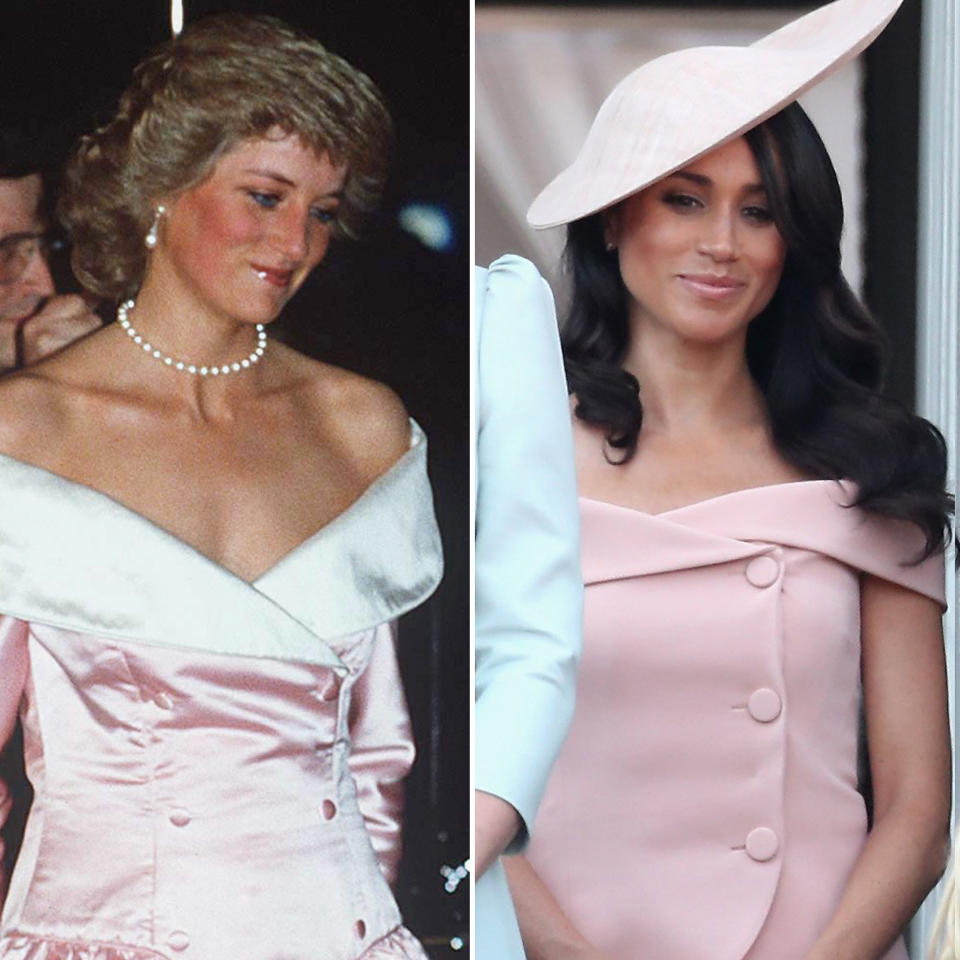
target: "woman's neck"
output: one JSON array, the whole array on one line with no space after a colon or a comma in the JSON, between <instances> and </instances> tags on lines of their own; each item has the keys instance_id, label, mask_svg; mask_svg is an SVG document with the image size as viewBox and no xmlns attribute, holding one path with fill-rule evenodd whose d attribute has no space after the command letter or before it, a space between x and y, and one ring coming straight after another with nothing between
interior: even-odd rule
<instances>
[{"instance_id":1,"label":"woman's neck","mask_svg":"<svg viewBox=\"0 0 960 960\"><path fill-rule=\"evenodd\" d=\"M166 356L198 367L230 364L248 358L257 345L256 325L220 315L210 309L177 282L177 278L164 276L162 270L149 271L128 315L129 321L143 339ZM261 363L226 376L203 376L175 371L154 357L137 357L132 345L123 342L116 347L129 351L131 359L126 368L141 391L160 393L172 400L176 397L196 417L202 420L231 418L234 404L259 391L264 371Z\"/></svg>"},{"instance_id":2,"label":"woman's neck","mask_svg":"<svg viewBox=\"0 0 960 960\"><path fill-rule=\"evenodd\" d=\"M229 363L249 354L256 345L256 326L221 315L211 309L188 289L184 289L177 277L164 277L161 271L151 272L146 277L130 314L130 320L141 334L150 338L162 352L176 358L207 366Z\"/></svg>"},{"instance_id":3,"label":"woman's neck","mask_svg":"<svg viewBox=\"0 0 960 960\"><path fill-rule=\"evenodd\" d=\"M631 340L623 366L638 379L644 414L644 432L689 434L765 424L767 419L763 395L749 371L745 353L745 334L721 342L705 343L686 340L661 326L642 321L633 324Z\"/></svg>"}]
</instances>

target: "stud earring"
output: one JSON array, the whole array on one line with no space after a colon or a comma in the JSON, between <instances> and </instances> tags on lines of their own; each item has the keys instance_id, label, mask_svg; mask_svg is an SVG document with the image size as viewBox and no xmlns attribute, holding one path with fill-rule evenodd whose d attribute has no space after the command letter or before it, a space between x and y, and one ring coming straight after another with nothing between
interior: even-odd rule
<instances>
[{"instance_id":1,"label":"stud earring","mask_svg":"<svg viewBox=\"0 0 960 960\"><path fill-rule=\"evenodd\" d=\"M166 207L161 204L156 207L155 217L144 239L145 246L150 250L154 249L158 242L158 231L161 218L166 212Z\"/></svg>"},{"instance_id":2,"label":"stud earring","mask_svg":"<svg viewBox=\"0 0 960 960\"><path fill-rule=\"evenodd\" d=\"M615 243L611 240L607 239L605 242L605 248L607 252L612 252L615 248Z\"/></svg>"}]
</instances>

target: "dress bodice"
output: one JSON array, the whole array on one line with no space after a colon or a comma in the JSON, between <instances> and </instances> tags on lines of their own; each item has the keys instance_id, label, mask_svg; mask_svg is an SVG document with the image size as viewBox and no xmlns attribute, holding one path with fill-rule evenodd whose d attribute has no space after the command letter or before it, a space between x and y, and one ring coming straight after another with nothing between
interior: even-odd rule
<instances>
[{"instance_id":1,"label":"dress bodice","mask_svg":"<svg viewBox=\"0 0 960 960\"><path fill-rule=\"evenodd\" d=\"M388 885L398 861L402 780L413 760L413 746L394 654L392 620L433 592L442 564L425 470L425 441L415 425L411 450L338 518L250 585L104 495L8 458L0 458L0 482L11 513L0 522L0 669L0 721L6 734L18 709L23 723L26 765L36 795L2 915L0 957L18 960L136 960L163 957L348 960L357 957L423 957L421 949L403 927Z\"/></svg>"},{"instance_id":2,"label":"dress bodice","mask_svg":"<svg viewBox=\"0 0 960 960\"><path fill-rule=\"evenodd\" d=\"M584 648L573 727L552 775L534 832L530 858L575 924L610 955L647 960L791 960L802 957L831 914L866 834L865 808L857 787L860 632L859 585L862 571L894 581L943 602L942 556L911 566L920 544L914 528L848 506L854 489L847 483L811 481L745 490L654 516L590 499L581 501L583 575L586 585ZM900 944L889 957L905 957Z\"/></svg>"}]
</instances>

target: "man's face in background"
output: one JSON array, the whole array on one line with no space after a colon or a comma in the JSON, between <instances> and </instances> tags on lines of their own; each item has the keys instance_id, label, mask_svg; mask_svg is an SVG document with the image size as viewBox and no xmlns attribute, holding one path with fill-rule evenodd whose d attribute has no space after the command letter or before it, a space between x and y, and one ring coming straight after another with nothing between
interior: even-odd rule
<instances>
[{"instance_id":1,"label":"man's face in background","mask_svg":"<svg viewBox=\"0 0 960 960\"><path fill-rule=\"evenodd\" d=\"M41 212L42 182L40 174L31 174L21 178L0 180L0 257L7 256L10 251L3 249L2 240L15 235L43 232L44 226ZM36 251L26 260L22 272L13 279L5 281L0 276L0 321L21 320L31 316L42 302L54 293L54 286L47 263L41 252Z\"/></svg>"}]
</instances>

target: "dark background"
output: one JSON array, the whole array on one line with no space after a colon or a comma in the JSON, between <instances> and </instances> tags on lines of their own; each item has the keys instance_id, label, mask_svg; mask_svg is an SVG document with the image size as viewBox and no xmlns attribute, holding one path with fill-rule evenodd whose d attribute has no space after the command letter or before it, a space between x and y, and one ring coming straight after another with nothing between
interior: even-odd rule
<instances>
[{"instance_id":1,"label":"dark background","mask_svg":"<svg viewBox=\"0 0 960 960\"><path fill-rule=\"evenodd\" d=\"M186 23L208 13L230 10L272 14L302 28L370 75L383 91L396 125L395 152L382 211L359 242L337 245L287 309L277 329L281 337L303 351L386 382L396 390L429 436L430 470L446 557L446 575L435 597L401 622L400 651L418 748L418 760L408 783L405 852L397 893L406 921L437 957L452 955L451 938L468 939L468 883L447 894L441 867L458 865L468 856L469 794L468 482L469 10L467 0L406 0L394 4L349 0L184 0ZM0 44L0 124L40 118L52 183L68 146L77 135L108 120L136 62L170 33L168 0L98 0L90 4L61 0L4 0ZM441 206L454 225L455 243L446 253L432 251L397 226L396 212L410 201Z\"/></svg>"}]
</instances>

